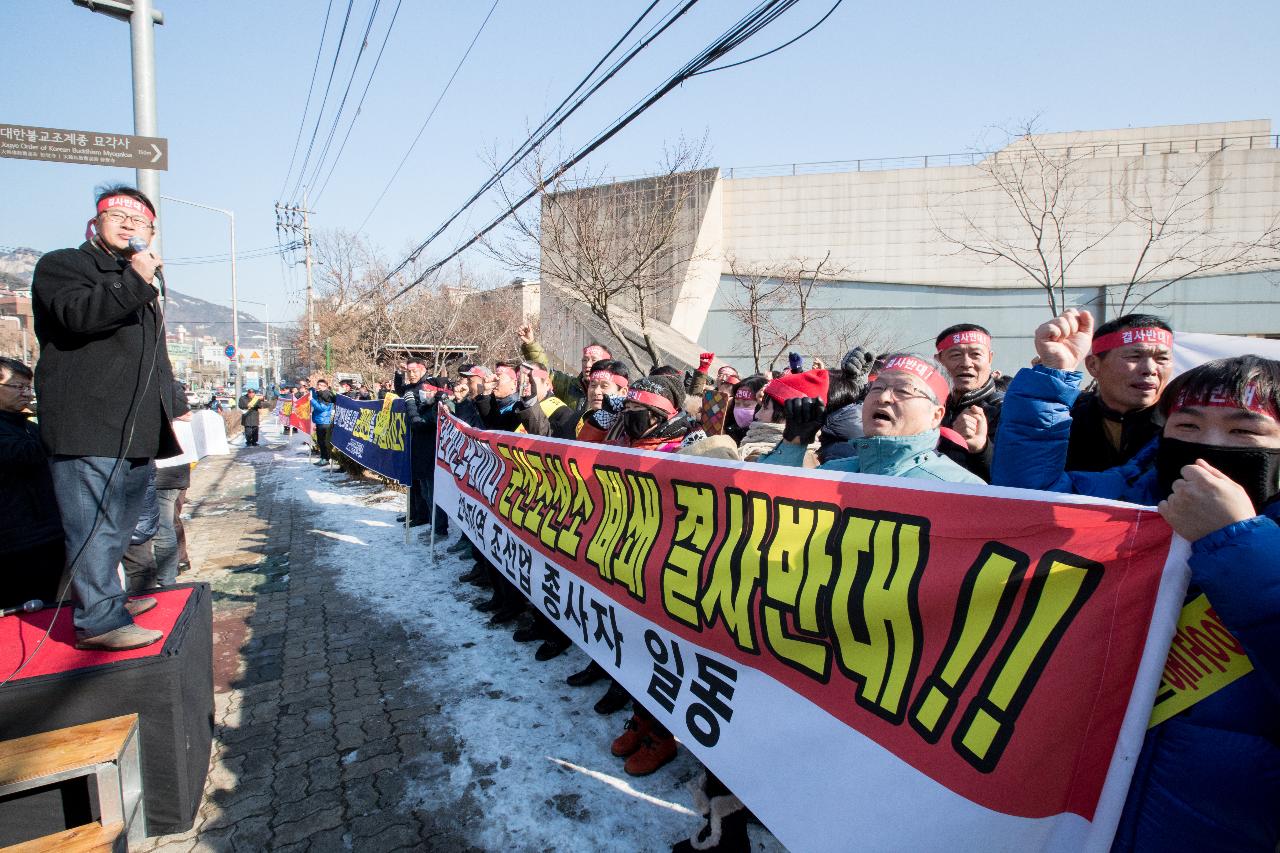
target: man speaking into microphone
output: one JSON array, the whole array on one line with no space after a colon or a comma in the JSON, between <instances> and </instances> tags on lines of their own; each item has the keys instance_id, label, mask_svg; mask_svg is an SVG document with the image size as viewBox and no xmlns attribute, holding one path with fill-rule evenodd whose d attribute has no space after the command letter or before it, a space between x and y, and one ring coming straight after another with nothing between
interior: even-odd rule
<instances>
[{"instance_id":1,"label":"man speaking into microphone","mask_svg":"<svg viewBox=\"0 0 1280 853\"><path fill-rule=\"evenodd\" d=\"M95 217L89 221L83 245L44 254L36 266L33 279L34 328L42 350L35 374L42 438L50 457L54 488L65 531L67 575L75 604L74 621L79 648L122 650L154 644L163 634L135 625L132 617L156 605L154 599L127 600L117 570L143 506L152 461L181 453L170 423L173 380L159 299L161 258L143 247L155 234L155 207L144 194L129 186L113 186L97 194Z\"/></svg>"}]
</instances>

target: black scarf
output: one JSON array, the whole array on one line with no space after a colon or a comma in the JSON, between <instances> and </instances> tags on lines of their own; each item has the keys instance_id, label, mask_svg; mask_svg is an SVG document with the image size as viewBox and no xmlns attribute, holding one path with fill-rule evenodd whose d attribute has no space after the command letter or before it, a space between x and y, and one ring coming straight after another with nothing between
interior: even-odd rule
<instances>
[{"instance_id":1,"label":"black scarf","mask_svg":"<svg viewBox=\"0 0 1280 853\"><path fill-rule=\"evenodd\" d=\"M1156 453L1157 480L1160 499L1167 498L1185 466L1195 464L1197 459L1203 459L1242 487L1249 496L1257 513L1280 493L1280 448L1239 447L1224 447L1194 443L1162 437Z\"/></svg>"}]
</instances>

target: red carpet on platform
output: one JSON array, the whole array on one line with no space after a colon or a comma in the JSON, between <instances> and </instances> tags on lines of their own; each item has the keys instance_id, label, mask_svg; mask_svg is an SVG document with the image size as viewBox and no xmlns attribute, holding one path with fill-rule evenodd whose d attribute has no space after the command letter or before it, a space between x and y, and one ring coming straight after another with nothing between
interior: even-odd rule
<instances>
[{"instance_id":1,"label":"red carpet on platform","mask_svg":"<svg viewBox=\"0 0 1280 853\"><path fill-rule=\"evenodd\" d=\"M0 618L0 680L7 678L34 652L34 656L13 679L17 680L156 655L161 653L192 592L190 587L146 593L157 600L157 606L134 620L140 627L164 631L164 639L143 648L120 652L79 650L75 648L75 634L72 619L73 604L66 602L59 610L52 607L37 612ZM39 646L51 620L55 620L48 638Z\"/></svg>"}]
</instances>

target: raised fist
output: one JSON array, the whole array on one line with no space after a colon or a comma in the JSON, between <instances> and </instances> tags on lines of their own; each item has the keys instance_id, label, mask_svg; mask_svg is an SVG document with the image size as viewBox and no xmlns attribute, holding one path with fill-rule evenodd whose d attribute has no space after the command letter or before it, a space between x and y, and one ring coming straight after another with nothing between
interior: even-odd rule
<instances>
[{"instance_id":1,"label":"raised fist","mask_svg":"<svg viewBox=\"0 0 1280 853\"><path fill-rule=\"evenodd\" d=\"M970 453L980 453L986 448L988 441L988 422L984 410L980 407L975 405L967 408L956 417L952 427L965 441Z\"/></svg>"},{"instance_id":2,"label":"raised fist","mask_svg":"<svg viewBox=\"0 0 1280 853\"><path fill-rule=\"evenodd\" d=\"M784 403L785 418L784 441L807 445L811 444L825 422L825 406L819 398L793 398Z\"/></svg>"},{"instance_id":3,"label":"raised fist","mask_svg":"<svg viewBox=\"0 0 1280 853\"><path fill-rule=\"evenodd\" d=\"M1089 312L1076 309L1068 309L1054 319L1037 328L1035 334L1035 348L1041 365L1051 368L1074 371L1091 347L1095 321Z\"/></svg>"},{"instance_id":4,"label":"raised fist","mask_svg":"<svg viewBox=\"0 0 1280 853\"><path fill-rule=\"evenodd\" d=\"M710 352L702 352L699 356L699 363L698 368L700 372L707 373L714 359L714 353Z\"/></svg>"},{"instance_id":5,"label":"raised fist","mask_svg":"<svg viewBox=\"0 0 1280 853\"><path fill-rule=\"evenodd\" d=\"M524 324L519 327L517 331L518 337L522 344L531 344L534 340L534 335L532 326L529 324Z\"/></svg>"}]
</instances>

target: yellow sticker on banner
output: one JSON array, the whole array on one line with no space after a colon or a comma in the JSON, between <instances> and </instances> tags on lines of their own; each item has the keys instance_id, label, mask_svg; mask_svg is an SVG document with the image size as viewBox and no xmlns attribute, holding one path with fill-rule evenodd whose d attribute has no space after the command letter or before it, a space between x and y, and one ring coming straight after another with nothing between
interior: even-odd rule
<instances>
[{"instance_id":1,"label":"yellow sticker on banner","mask_svg":"<svg viewBox=\"0 0 1280 853\"><path fill-rule=\"evenodd\" d=\"M1254 667L1239 642L1225 627L1205 596L1201 595L1185 605L1182 610L1157 693L1149 728L1153 727L1211 695L1251 671Z\"/></svg>"}]
</instances>

